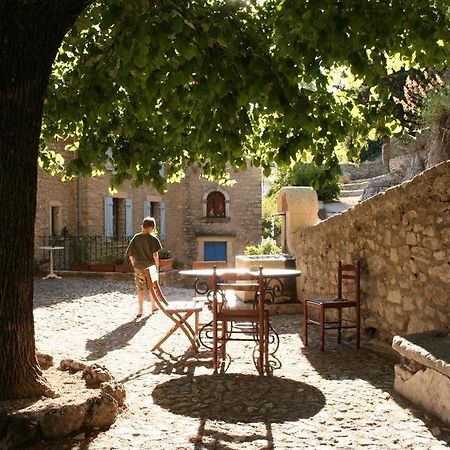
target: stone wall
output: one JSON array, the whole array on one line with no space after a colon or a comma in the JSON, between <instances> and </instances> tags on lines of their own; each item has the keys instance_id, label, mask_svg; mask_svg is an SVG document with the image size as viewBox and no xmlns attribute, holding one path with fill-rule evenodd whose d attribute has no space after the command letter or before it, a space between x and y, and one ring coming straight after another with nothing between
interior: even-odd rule
<instances>
[{"instance_id":1,"label":"stone wall","mask_svg":"<svg viewBox=\"0 0 450 450\"><path fill-rule=\"evenodd\" d=\"M387 341L394 335L444 328L450 324L450 161L446 161L420 174L411 180L358 204L354 208L297 233L292 251L297 259L297 266L302 272L300 287L301 298L323 295L335 295L337 261L341 259L347 262L358 259L362 260L362 329Z\"/></svg>"},{"instance_id":2,"label":"stone wall","mask_svg":"<svg viewBox=\"0 0 450 450\"><path fill-rule=\"evenodd\" d=\"M138 233L144 213L144 201L159 202L164 201L166 206L166 235L163 245L179 263L188 266L193 261L203 259L203 242L210 240L227 242L228 260L233 265L235 255L241 253L248 244L259 244L261 237L261 172L259 168L249 166L247 171L232 172L230 177L237 182L232 186L219 186L200 177L200 173L191 168L186 171L186 177L180 182L168 186L168 192L162 195L150 186L132 187L130 183L125 183L119 192L112 195L109 191L109 180L108 176L94 177L82 177L63 183L59 178L48 175L40 170L38 177L38 187L37 210L35 225L35 260L40 261L46 255L39 248L42 244L42 236L49 236L51 232L51 214L52 206L60 206L61 220L61 228L66 227L68 234L104 235L105 228L104 209L104 197L109 196L120 199L132 199L132 217L133 231ZM228 212L226 218L206 218L205 194L218 189L226 194ZM125 235L124 217L119 217L119 235ZM125 215L124 208L119 208L119 214Z\"/></svg>"},{"instance_id":3,"label":"stone wall","mask_svg":"<svg viewBox=\"0 0 450 450\"><path fill-rule=\"evenodd\" d=\"M249 166L247 171L241 171L231 172L231 178L237 182L232 186L220 186L216 183L210 182L200 177L200 173L193 168L187 170L185 179L181 183L170 186L166 195L167 203L173 205L167 218L168 234L166 245L172 249L175 257L185 265L191 265L194 260L204 260L203 249L204 241L227 241L228 258L229 264L234 264L235 255L242 253L246 246L258 244L261 239L262 216L261 205L261 172L259 168ZM227 202L227 213L225 218L207 218L204 202L205 193L218 190L226 194Z\"/></svg>"}]
</instances>

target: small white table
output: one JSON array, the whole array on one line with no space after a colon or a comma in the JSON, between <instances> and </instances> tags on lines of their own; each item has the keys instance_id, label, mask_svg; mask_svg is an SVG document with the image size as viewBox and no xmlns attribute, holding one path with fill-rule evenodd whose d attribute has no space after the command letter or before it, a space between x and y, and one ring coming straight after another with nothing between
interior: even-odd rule
<instances>
[{"instance_id":1,"label":"small white table","mask_svg":"<svg viewBox=\"0 0 450 450\"><path fill-rule=\"evenodd\" d=\"M40 249L49 251L49 274L44 277L43 278L43 279L47 279L52 278L61 279L61 277L55 274L53 270L53 254L54 250L61 250L65 248L61 246L41 246Z\"/></svg>"}]
</instances>

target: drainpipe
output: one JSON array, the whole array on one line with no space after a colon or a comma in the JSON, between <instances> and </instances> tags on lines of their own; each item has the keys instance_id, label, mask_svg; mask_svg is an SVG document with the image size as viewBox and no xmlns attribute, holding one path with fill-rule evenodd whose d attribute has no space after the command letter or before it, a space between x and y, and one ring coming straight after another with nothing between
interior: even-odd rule
<instances>
[{"instance_id":1,"label":"drainpipe","mask_svg":"<svg viewBox=\"0 0 450 450\"><path fill-rule=\"evenodd\" d=\"M81 218L82 208L82 196L81 198L82 191L81 186L82 188L81 181L81 176L80 174L77 178L77 234L79 237L82 233L82 222Z\"/></svg>"}]
</instances>

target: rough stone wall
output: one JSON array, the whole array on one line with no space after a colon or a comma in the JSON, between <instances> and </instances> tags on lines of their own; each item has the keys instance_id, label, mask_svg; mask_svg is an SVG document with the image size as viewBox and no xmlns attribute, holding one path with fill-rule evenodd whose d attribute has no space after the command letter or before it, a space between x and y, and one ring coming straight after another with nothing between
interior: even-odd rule
<instances>
[{"instance_id":1,"label":"rough stone wall","mask_svg":"<svg viewBox=\"0 0 450 450\"><path fill-rule=\"evenodd\" d=\"M166 244L174 256L180 263L189 266L193 261L203 259L202 246L204 240L228 241L228 261L234 265L234 255L241 253L247 245L260 243L261 237L262 215L261 204L261 169L251 166L245 171L231 172L231 178L235 180L236 184L232 186L221 186L216 183L210 182L200 177L200 173L193 168L187 170L185 179L179 184L171 185L166 195L167 203L177 206L171 208L167 215L168 236ZM205 193L218 190L224 193L228 199L227 206L229 210L226 218L206 218L203 200Z\"/></svg>"},{"instance_id":2,"label":"rough stone wall","mask_svg":"<svg viewBox=\"0 0 450 450\"><path fill-rule=\"evenodd\" d=\"M166 238L163 244L180 263L187 265L202 257L199 251L203 239L227 240L229 244L228 260L234 263L234 255L242 252L246 245L259 243L261 238L261 170L250 166L247 171L233 173L231 177L237 181L236 185L231 187L218 186L199 177L199 173L192 169L188 170L182 182L170 185L166 194L162 195L149 185L133 189L129 183L125 183L120 191L112 195L108 192L109 182L108 176L96 177L84 177L63 183L58 177L52 177L39 170L37 210L35 226L35 259L40 260L42 251L38 247L43 244L40 236L48 236L50 232L51 214L51 204L60 204L63 217L61 226L67 226L69 234L104 235L104 196L111 196L122 199L131 198L133 202L132 212L133 218L133 232L139 231L144 212L144 200L157 202L164 201L166 205ZM225 219L206 219L202 199L205 193L218 189L227 194L229 198L229 217ZM78 192L81 193L81 208L80 231L78 224Z\"/></svg>"},{"instance_id":3,"label":"rough stone wall","mask_svg":"<svg viewBox=\"0 0 450 450\"><path fill-rule=\"evenodd\" d=\"M51 176L39 169L38 175L37 204L35 226L35 259L39 260L44 256L42 251L38 248L43 245L42 236L48 236L51 232L51 206L61 205L61 225L69 230L74 230L74 224L76 224L75 191L75 184L73 181L67 182L62 182L59 178Z\"/></svg>"},{"instance_id":4,"label":"rough stone wall","mask_svg":"<svg viewBox=\"0 0 450 450\"><path fill-rule=\"evenodd\" d=\"M339 259L350 262L359 258L362 262L362 329L387 340L395 335L443 328L450 325L450 161L446 161L420 174L411 180L358 204L353 208L296 234L293 252L297 260L297 266L302 272L300 287L301 298L310 298L319 295L336 295L336 266Z\"/></svg>"},{"instance_id":5,"label":"rough stone wall","mask_svg":"<svg viewBox=\"0 0 450 450\"><path fill-rule=\"evenodd\" d=\"M97 177L83 178L81 182L82 186L82 194L83 234L100 235L104 235L104 197L109 196L122 199L130 198L133 202L132 210L133 224L133 231L136 232L140 231L140 227L144 212L144 200L161 201L162 196L153 188L149 186L141 186L137 188L132 188L129 182L125 182L121 190L113 195L109 193L109 180L107 176ZM125 223L123 216L121 222Z\"/></svg>"}]
</instances>

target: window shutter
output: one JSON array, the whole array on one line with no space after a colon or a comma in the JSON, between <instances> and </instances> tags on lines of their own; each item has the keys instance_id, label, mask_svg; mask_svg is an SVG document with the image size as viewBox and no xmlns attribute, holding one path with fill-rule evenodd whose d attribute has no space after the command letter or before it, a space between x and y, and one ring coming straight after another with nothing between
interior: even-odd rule
<instances>
[{"instance_id":1,"label":"window shutter","mask_svg":"<svg viewBox=\"0 0 450 450\"><path fill-rule=\"evenodd\" d=\"M145 200L144 203L144 217L151 217L152 215L151 206L151 202L147 200Z\"/></svg>"},{"instance_id":2,"label":"window shutter","mask_svg":"<svg viewBox=\"0 0 450 450\"><path fill-rule=\"evenodd\" d=\"M125 232L127 237L132 236L133 234L133 230L132 209L132 200L131 198L127 198L126 200L125 198Z\"/></svg>"},{"instance_id":3,"label":"window shutter","mask_svg":"<svg viewBox=\"0 0 450 450\"><path fill-rule=\"evenodd\" d=\"M113 236L113 198L111 197L104 197L104 233L106 238L114 237Z\"/></svg>"},{"instance_id":4,"label":"window shutter","mask_svg":"<svg viewBox=\"0 0 450 450\"><path fill-rule=\"evenodd\" d=\"M166 236L166 206L164 201L161 201L160 204L160 236L163 240Z\"/></svg>"}]
</instances>

